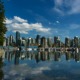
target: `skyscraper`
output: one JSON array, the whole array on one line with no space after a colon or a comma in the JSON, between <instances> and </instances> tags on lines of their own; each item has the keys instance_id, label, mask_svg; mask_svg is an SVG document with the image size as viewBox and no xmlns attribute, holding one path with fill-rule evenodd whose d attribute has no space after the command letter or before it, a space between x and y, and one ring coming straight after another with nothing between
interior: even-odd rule
<instances>
[{"instance_id":1,"label":"skyscraper","mask_svg":"<svg viewBox=\"0 0 80 80\"><path fill-rule=\"evenodd\" d=\"M10 34L9 41L10 47L13 43L13 36L11 35Z\"/></svg>"},{"instance_id":2,"label":"skyscraper","mask_svg":"<svg viewBox=\"0 0 80 80\"><path fill-rule=\"evenodd\" d=\"M65 47L70 47L70 41L69 37L66 37L65 40Z\"/></svg>"},{"instance_id":3,"label":"skyscraper","mask_svg":"<svg viewBox=\"0 0 80 80\"><path fill-rule=\"evenodd\" d=\"M43 37L41 39L41 46L44 47L48 47L48 42L47 38Z\"/></svg>"},{"instance_id":4,"label":"skyscraper","mask_svg":"<svg viewBox=\"0 0 80 80\"><path fill-rule=\"evenodd\" d=\"M70 47L74 47L74 39L70 39Z\"/></svg>"},{"instance_id":5,"label":"skyscraper","mask_svg":"<svg viewBox=\"0 0 80 80\"><path fill-rule=\"evenodd\" d=\"M32 45L32 38L30 36L28 39L28 44L27 42L28 46L30 46Z\"/></svg>"},{"instance_id":6,"label":"skyscraper","mask_svg":"<svg viewBox=\"0 0 80 80\"><path fill-rule=\"evenodd\" d=\"M78 36L75 36L74 39L74 47L78 47L78 44L79 40Z\"/></svg>"},{"instance_id":7,"label":"skyscraper","mask_svg":"<svg viewBox=\"0 0 80 80\"><path fill-rule=\"evenodd\" d=\"M20 46L20 34L17 30L16 35L16 45L19 46Z\"/></svg>"},{"instance_id":8,"label":"skyscraper","mask_svg":"<svg viewBox=\"0 0 80 80\"><path fill-rule=\"evenodd\" d=\"M36 42L38 46L41 42L40 39L40 35L37 35L36 38Z\"/></svg>"},{"instance_id":9,"label":"skyscraper","mask_svg":"<svg viewBox=\"0 0 80 80\"><path fill-rule=\"evenodd\" d=\"M9 37L7 37L6 40L6 46L9 46L10 41L9 43Z\"/></svg>"},{"instance_id":10,"label":"skyscraper","mask_svg":"<svg viewBox=\"0 0 80 80\"><path fill-rule=\"evenodd\" d=\"M58 36L57 38L55 35L54 40L54 46L56 47L60 47L61 46L60 37Z\"/></svg>"},{"instance_id":11,"label":"skyscraper","mask_svg":"<svg viewBox=\"0 0 80 80\"><path fill-rule=\"evenodd\" d=\"M47 41L48 47L51 47L52 45L52 40L50 36L48 39L47 37Z\"/></svg>"}]
</instances>

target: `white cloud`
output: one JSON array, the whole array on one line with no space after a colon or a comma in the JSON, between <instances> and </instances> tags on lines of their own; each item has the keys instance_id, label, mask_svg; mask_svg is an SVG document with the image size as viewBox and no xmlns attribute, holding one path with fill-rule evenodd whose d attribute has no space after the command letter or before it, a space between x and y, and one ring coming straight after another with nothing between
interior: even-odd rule
<instances>
[{"instance_id":1,"label":"white cloud","mask_svg":"<svg viewBox=\"0 0 80 80\"><path fill-rule=\"evenodd\" d=\"M11 19L6 18L6 25L9 31L14 31L12 32L19 31L20 33L27 34L28 34L29 31L34 30L38 32L46 33L50 33L50 30L52 29L48 28L44 28L42 24L40 23L31 23L33 24L28 23L28 21L19 17L15 16L13 17L15 18Z\"/></svg>"},{"instance_id":2,"label":"white cloud","mask_svg":"<svg viewBox=\"0 0 80 80\"><path fill-rule=\"evenodd\" d=\"M41 76L42 77L44 76L42 75L45 75L44 78L42 78L42 80L45 80L43 79L47 80L45 78L46 77L48 76L43 73L45 72L43 71L49 70L47 71L51 71L51 67L50 69L51 63L46 64L48 63L44 63L42 66L38 66L34 68L31 66L30 66L26 63L27 64L23 63L25 64L15 65L10 65L8 70L8 66L4 67L4 71L5 75L4 73L4 79L10 80L8 79L12 80L23 80L27 78L28 79L41 80ZM41 62L40 64L42 64ZM16 75L17 75L17 76L16 77ZM10 78L10 76L11 76L11 77ZM34 78L34 76L35 76L35 77ZM19 79L17 79L17 78L18 78Z\"/></svg>"},{"instance_id":3,"label":"white cloud","mask_svg":"<svg viewBox=\"0 0 80 80\"><path fill-rule=\"evenodd\" d=\"M18 21L19 22L26 22L28 21L17 16L14 16L14 20Z\"/></svg>"},{"instance_id":4,"label":"white cloud","mask_svg":"<svg viewBox=\"0 0 80 80\"><path fill-rule=\"evenodd\" d=\"M80 0L75 0L73 4L71 6L71 11L70 9L69 14L78 13L80 13Z\"/></svg>"},{"instance_id":5,"label":"white cloud","mask_svg":"<svg viewBox=\"0 0 80 80\"><path fill-rule=\"evenodd\" d=\"M12 20L9 20L7 17L6 20L6 24L11 24L12 22Z\"/></svg>"},{"instance_id":6,"label":"white cloud","mask_svg":"<svg viewBox=\"0 0 80 80\"><path fill-rule=\"evenodd\" d=\"M58 21L56 21L56 23L61 23Z\"/></svg>"},{"instance_id":7,"label":"white cloud","mask_svg":"<svg viewBox=\"0 0 80 80\"><path fill-rule=\"evenodd\" d=\"M80 13L80 0L54 0L55 5L53 9L57 12L61 14L61 15L72 14Z\"/></svg>"}]
</instances>

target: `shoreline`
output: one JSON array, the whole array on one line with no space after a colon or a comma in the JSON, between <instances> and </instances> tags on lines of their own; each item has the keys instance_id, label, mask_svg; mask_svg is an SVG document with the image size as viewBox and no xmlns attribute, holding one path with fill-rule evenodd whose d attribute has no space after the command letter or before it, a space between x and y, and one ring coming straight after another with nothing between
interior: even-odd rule
<instances>
[{"instance_id":1,"label":"shoreline","mask_svg":"<svg viewBox=\"0 0 80 80\"><path fill-rule=\"evenodd\" d=\"M4 49L1 49L0 47L0 56L1 58L4 54Z\"/></svg>"}]
</instances>

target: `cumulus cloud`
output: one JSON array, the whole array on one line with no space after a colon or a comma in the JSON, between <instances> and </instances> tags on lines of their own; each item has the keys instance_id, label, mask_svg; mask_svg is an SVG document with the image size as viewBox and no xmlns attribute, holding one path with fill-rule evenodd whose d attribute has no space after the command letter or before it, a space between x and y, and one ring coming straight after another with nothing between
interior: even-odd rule
<instances>
[{"instance_id":1,"label":"cumulus cloud","mask_svg":"<svg viewBox=\"0 0 80 80\"><path fill-rule=\"evenodd\" d=\"M9 31L14 31L12 32L19 31L20 33L27 34L28 34L29 31L34 30L37 32L48 33L49 33L51 29L49 28L42 27L44 26L40 23L28 23L28 21L17 16L13 16L15 17L12 19L10 19L6 18L6 25Z\"/></svg>"},{"instance_id":2,"label":"cumulus cloud","mask_svg":"<svg viewBox=\"0 0 80 80\"><path fill-rule=\"evenodd\" d=\"M14 15L14 20L20 22L27 22L27 20L25 20L19 17L15 16Z\"/></svg>"},{"instance_id":3,"label":"cumulus cloud","mask_svg":"<svg viewBox=\"0 0 80 80\"><path fill-rule=\"evenodd\" d=\"M63 15L68 14L73 14L80 13L80 0L54 0L55 5L53 9L57 12Z\"/></svg>"}]
</instances>

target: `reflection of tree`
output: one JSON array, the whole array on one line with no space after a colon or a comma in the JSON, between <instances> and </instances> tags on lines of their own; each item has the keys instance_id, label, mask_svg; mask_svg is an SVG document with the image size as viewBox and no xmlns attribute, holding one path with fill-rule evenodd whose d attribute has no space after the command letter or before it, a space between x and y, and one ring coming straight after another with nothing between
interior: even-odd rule
<instances>
[{"instance_id":1,"label":"reflection of tree","mask_svg":"<svg viewBox=\"0 0 80 80\"><path fill-rule=\"evenodd\" d=\"M4 76L4 74L2 69L3 65L2 58L0 58L0 80L2 80Z\"/></svg>"}]
</instances>

